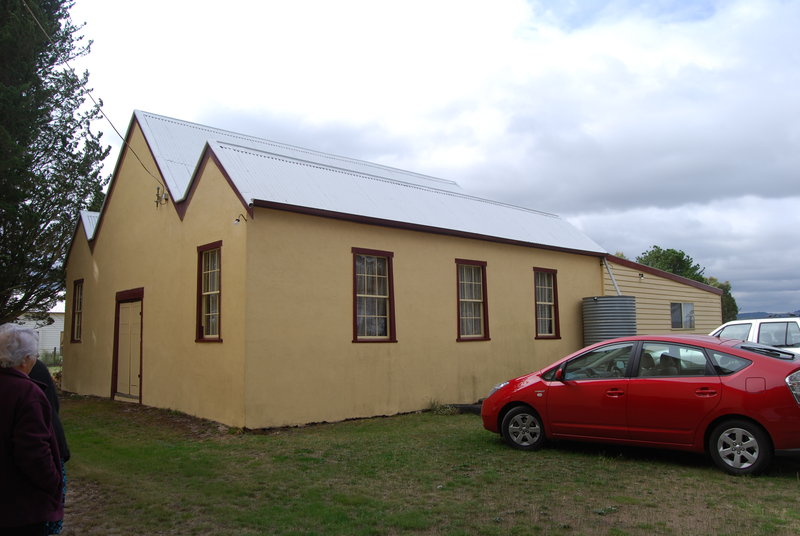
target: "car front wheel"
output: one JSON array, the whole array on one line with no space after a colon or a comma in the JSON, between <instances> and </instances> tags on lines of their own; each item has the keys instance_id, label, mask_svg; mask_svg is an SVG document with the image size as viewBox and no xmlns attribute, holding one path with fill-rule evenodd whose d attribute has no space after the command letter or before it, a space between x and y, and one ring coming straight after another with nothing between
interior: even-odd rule
<instances>
[{"instance_id":1,"label":"car front wheel","mask_svg":"<svg viewBox=\"0 0 800 536\"><path fill-rule=\"evenodd\" d=\"M545 441L544 431L540 417L535 411L526 406L517 406L509 411L503 419L501 427L502 437L507 444L515 448L523 450L536 450L542 447Z\"/></svg>"},{"instance_id":2,"label":"car front wheel","mask_svg":"<svg viewBox=\"0 0 800 536\"><path fill-rule=\"evenodd\" d=\"M769 437L760 426L745 420L727 420L715 427L710 435L708 447L710 455L717 466L729 474L736 475L758 474L767 468L772 458L772 447Z\"/></svg>"}]
</instances>

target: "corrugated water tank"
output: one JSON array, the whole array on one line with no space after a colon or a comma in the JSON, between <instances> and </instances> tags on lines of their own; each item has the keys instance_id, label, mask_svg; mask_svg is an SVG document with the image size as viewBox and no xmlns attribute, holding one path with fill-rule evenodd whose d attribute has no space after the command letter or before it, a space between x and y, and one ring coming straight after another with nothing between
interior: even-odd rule
<instances>
[{"instance_id":1,"label":"corrugated water tank","mask_svg":"<svg viewBox=\"0 0 800 536\"><path fill-rule=\"evenodd\" d=\"M635 296L600 296L583 298L582 306L584 330L584 346L616 337L632 336L637 334Z\"/></svg>"}]
</instances>

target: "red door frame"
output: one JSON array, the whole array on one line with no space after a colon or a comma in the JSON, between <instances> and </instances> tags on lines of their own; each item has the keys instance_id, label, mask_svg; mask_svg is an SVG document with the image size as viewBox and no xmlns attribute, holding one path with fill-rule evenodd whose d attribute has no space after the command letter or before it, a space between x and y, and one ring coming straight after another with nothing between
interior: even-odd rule
<instances>
[{"instance_id":1,"label":"red door frame","mask_svg":"<svg viewBox=\"0 0 800 536\"><path fill-rule=\"evenodd\" d=\"M121 291L116 293L115 306L114 339L110 397L113 401L115 397L118 377L119 341L120 303L140 301L142 305L140 320L140 340L139 357L140 361L139 366L139 392L138 403L142 404L142 370L143 358L142 351L143 329L144 303L143 305L144 290L143 286L138 288Z\"/></svg>"}]
</instances>

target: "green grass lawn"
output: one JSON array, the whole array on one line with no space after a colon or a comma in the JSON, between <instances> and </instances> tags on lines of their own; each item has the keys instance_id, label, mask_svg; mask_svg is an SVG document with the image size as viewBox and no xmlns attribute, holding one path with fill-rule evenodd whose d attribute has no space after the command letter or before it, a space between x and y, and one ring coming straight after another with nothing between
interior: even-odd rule
<instances>
[{"instance_id":1,"label":"green grass lawn","mask_svg":"<svg viewBox=\"0 0 800 536\"><path fill-rule=\"evenodd\" d=\"M269 534L302 535L537 535L641 535L666 534L794 535L800 533L800 460L777 460L770 473L758 478L732 478L713 468L703 456L660 451L562 443L532 454L507 448L496 435L484 431L478 416L424 413L295 428L243 433L173 412L91 398L64 397L62 415L73 456L68 465L70 485L64 535L154 534L243 535Z\"/></svg>"}]
</instances>

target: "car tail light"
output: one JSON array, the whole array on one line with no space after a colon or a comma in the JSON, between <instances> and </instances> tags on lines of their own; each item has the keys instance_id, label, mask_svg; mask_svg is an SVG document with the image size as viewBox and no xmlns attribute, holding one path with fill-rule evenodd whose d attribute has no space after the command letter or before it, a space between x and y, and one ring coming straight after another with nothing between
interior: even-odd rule
<instances>
[{"instance_id":1,"label":"car tail light","mask_svg":"<svg viewBox=\"0 0 800 536\"><path fill-rule=\"evenodd\" d=\"M800 370L786 377L786 381L788 388L789 388L798 404L800 404Z\"/></svg>"}]
</instances>

